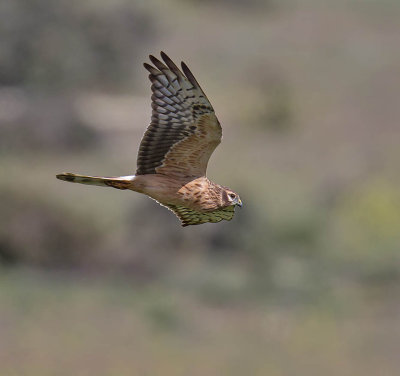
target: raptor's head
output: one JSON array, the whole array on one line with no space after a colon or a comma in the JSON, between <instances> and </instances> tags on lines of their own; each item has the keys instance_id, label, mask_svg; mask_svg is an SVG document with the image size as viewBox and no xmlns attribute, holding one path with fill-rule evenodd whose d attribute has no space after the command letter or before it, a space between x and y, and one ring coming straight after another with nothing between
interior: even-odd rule
<instances>
[{"instance_id":1,"label":"raptor's head","mask_svg":"<svg viewBox=\"0 0 400 376\"><path fill-rule=\"evenodd\" d=\"M227 188L224 188L222 191L222 201L225 207L226 206L234 206L239 205L237 206L242 207L242 202L238 194Z\"/></svg>"}]
</instances>

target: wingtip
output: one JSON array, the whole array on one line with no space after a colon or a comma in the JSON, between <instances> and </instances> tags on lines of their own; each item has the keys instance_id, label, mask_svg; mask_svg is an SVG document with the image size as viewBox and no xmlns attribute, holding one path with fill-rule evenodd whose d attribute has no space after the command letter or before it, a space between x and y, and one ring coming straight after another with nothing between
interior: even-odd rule
<instances>
[{"instance_id":1,"label":"wingtip","mask_svg":"<svg viewBox=\"0 0 400 376\"><path fill-rule=\"evenodd\" d=\"M149 64L145 62L146 63L143 63L144 68L149 72L150 72L149 78L150 77L154 76L152 75L157 75L157 71L158 72L156 68Z\"/></svg>"},{"instance_id":2,"label":"wingtip","mask_svg":"<svg viewBox=\"0 0 400 376\"><path fill-rule=\"evenodd\" d=\"M183 73L184 73L187 78L195 87L200 88L200 86L195 77L189 68L186 64L185 62L181 61L181 65Z\"/></svg>"},{"instance_id":3,"label":"wingtip","mask_svg":"<svg viewBox=\"0 0 400 376\"><path fill-rule=\"evenodd\" d=\"M193 77L194 78L193 74L192 73L189 68L184 61L181 61L181 67L183 72L189 80Z\"/></svg>"},{"instance_id":4,"label":"wingtip","mask_svg":"<svg viewBox=\"0 0 400 376\"><path fill-rule=\"evenodd\" d=\"M165 59L170 60L169 56L163 51L160 51L160 55L164 61L167 60Z\"/></svg>"},{"instance_id":5,"label":"wingtip","mask_svg":"<svg viewBox=\"0 0 400 376\"><path fill-rule=\"evenodd\" d=\"M152 63L157 67L157 64L161 63L159 59L153 55L149 55L149 58Z\"/></svg>"}]
</instances>

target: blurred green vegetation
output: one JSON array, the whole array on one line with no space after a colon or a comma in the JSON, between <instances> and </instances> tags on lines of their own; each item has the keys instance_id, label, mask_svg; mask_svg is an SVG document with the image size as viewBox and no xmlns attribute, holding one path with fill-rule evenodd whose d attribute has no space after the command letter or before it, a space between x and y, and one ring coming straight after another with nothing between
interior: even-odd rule
<instances>
[{"instance_id":1,"label":"blurred green vegetation","mask_svg":"<svg viewBox=\"0 0 400 376\"><path fill-rule=\"evenodd\" d=\"M287 308L282 304L253 304L242 301L218 304L203 301L186 288L171 288L162 283L139 285L128 280L104 277L97 278L59 273L39 273L21 269L17 271L1 270L0 285L2 331L0 356L2 374L58 375L129 375L134 374L193 375L241 375L246 372L255 375L325 374L332 375L355 375L394 374L398 364L397 350L399 343L398 331L396 327L396 304L391 297L359 294L359 289L351 286L340 290L340 294L326 296L310 305Z\"/></svg>"},{"instance_id":2,"label":"blurred green vegetation","mask_svg":"<svg viewBox=\"0 0 400 376\"><path fill-rule=\"evenodd\" d=\"M78 375L193 375L358 375L395 374L400 365L398 358L400 310L397 297L400 279L400 126L399 24L400 4L394 1L246 1L82 1L16 0L0 4L0 206L0 375ZM191 68L210 99L224 128L224 140L211 159L208 177L239 192L245 205L230 222L182 228L171 213L143 196L130 192L66 184L55 179L55 174L64 171L110 176L134 173L138 145L150 117L150 92L147 74L140 64L162 49L177 61L184 60Z\"/></svg>"}]
</instances>

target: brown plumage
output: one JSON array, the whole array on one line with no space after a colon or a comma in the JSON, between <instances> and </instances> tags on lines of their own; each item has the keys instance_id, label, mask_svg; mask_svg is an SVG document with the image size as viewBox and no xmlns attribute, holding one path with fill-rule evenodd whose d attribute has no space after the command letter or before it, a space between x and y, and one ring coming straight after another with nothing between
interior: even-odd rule
<instances>
[{"instance_id":1,"label":"brown plumage","mask_svg":"<svg viewBox=\"0 0 400 376\"><path fill-rule=\"evenodd\" d=\"M242 205L240 198L236 193L227 188L214 183L206 178L206 172L208 161L212 153L221 141L222 129L211 105L197 81L185 63L181 62L182 72L166 54L161 52L162 62L150 54L151 65L144 62L144 66L150 73L149 78L152 84L152 114L151 121L140 143L137 162L137 170L135 175L118 177L96 177L65 173L57 175L57 179L77 183L113 187L119 189L129 189L147 195L174 212L184 226L233 219L235 205Z\"/></svg>"}]
</instances>

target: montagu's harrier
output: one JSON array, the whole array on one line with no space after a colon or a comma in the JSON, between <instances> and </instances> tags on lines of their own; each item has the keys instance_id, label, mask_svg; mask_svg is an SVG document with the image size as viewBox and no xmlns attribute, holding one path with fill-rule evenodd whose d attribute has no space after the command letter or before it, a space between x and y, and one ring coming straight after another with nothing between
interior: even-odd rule
<instances>
[{"instance_id":1,"label":"montagu's harrier","mask_svg":"<svg viewBox=\"0 0 400 376\"><path fill-rule=\"evenodd\" d=\"M144 135L139 148L136 174L131 176L109 177L86 176L69 173L57 174L58 179L70 182L132 190L147 195L174 212L184 226L233 219L236 204L241 207L242 203L238 194L227 188L212 182L206 177L207 164L212 153L221 141L222 133L220 124L209 101L190 70L185 63L181 62L182 72L165 53L161 52L162 62L153 56L149 58L154 65L145 63L144 67L150 72L149 78L152 83L152 113L151 122Z\"/></svg>"}]
</instances>

